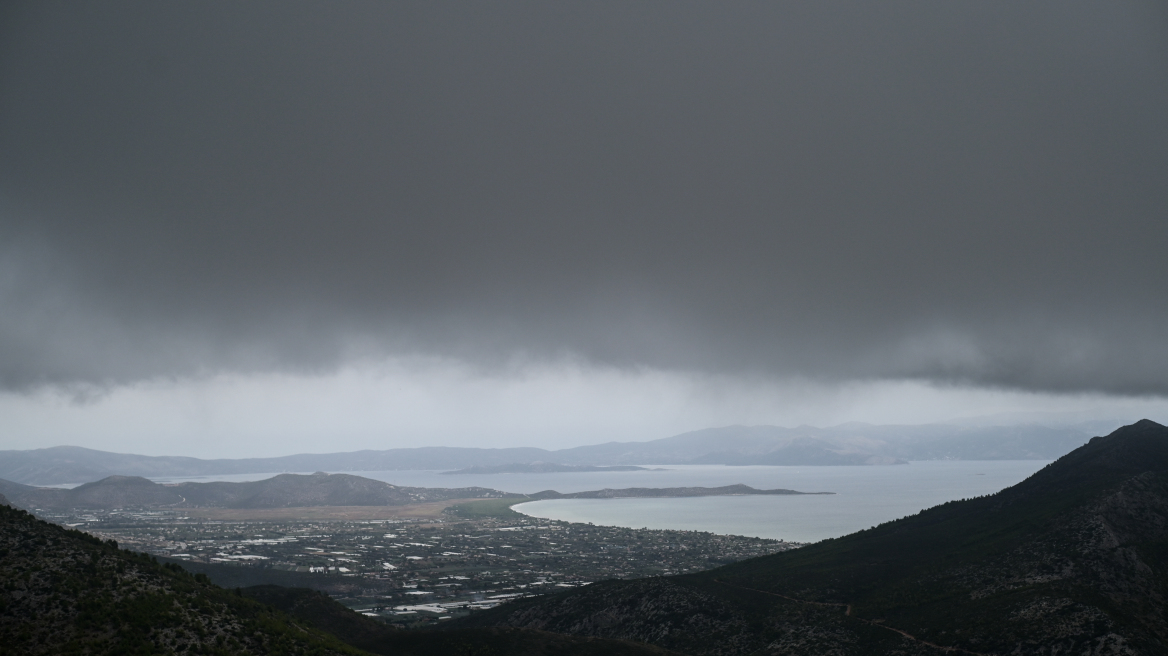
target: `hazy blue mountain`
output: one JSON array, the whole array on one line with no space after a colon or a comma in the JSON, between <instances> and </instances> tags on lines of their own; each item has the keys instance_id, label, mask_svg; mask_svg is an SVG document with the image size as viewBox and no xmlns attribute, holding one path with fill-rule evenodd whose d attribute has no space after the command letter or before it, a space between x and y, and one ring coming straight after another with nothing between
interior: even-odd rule
<instances>
[{"instance_id":1,"label":"hazy blue mountain","mask_svg":"<svg viewBox=\"0 0 1168 656\"><path fill-rule=\"evenodd\" d=\"M651 471L644 467L628 465L605 466L585 465L567 465L544 462L535 462L533 463L511 463L503 465L486 466L478 465L458 470L440 472L445 475L482 474L521 473L562 473L616 471Z\"/></svg>"},{"instance_id":2,"label":"hazy blue mountain","mask_svg":"<svg viewBox=\"0 0 1168 656\"><path fill-rule=\"evenodd\" d=\"M735 426L705 429L647 442L615 442L556 451L551 458L565 463L654 464L704 463L709 464L767 464L784 465L891 464L897 460L961 459L1054 459L1087 442L1093 435L1080 427L1010 426L972 427L942 424L896 426L852 423L826 428L803 426L792 428L769 426Z\"/></svg>"},{"instance_id":3,"label":"hazy blue mountain","mask_svg":"<svg viewBox=\"0 0 1168 656\"><path fill-rule=\"evenodd\" d=\"M832 427L731 426L705 429L645 442L612 442L552 451L529 447L499 449L428 447L318 454L302 454L270 458L204 460L184 457L159 457L112 453L68 446L33 450L0 452L0 479L29 484L48 485L96 481L110 475L168 477L263 473L326 471L334 472L409 469L453 470L474 467L487 468L537 462L577 466L628 466L666 464L875 465L911 460L950 459L1054 459L1089 441L1091 424L1051 427L1036 425L994 426L937 424L896 426L853 423Z\"/></svg>"},{"instance_id":4,"label":"hazy blue mountain","mask_svg":"<svg viewBox=\"0 0 1168 656\"><path fill-rule=\"evenodd\" d=\"M218 459L121 454L70 446L61 446L24 451L0 451L0 478L21 483L47 485L78 483L98 480L110 475L123 475L153 477L177 477L234 474L329 471L369 471L403 469L450 469L473 466L547 460L551 452L534 448L493 449L430 447L322 454L302 454L270 458Z\"/></svg>"}]
</instances>

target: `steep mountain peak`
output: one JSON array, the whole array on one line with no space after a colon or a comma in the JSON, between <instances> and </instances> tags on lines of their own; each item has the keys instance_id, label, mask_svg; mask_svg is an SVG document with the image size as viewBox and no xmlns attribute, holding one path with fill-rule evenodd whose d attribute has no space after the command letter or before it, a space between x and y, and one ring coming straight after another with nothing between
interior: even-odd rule
<instances>
[{"instance_id":1,"label":"steep mountain peak","mask_svg":"<svg viewBox=\"0 0 1168 656\"><path fill-rule=\"evenodd\" d=\"M1140 420L1136 422L1131 425L1133 427L1156 427L1162 429L1166 427L1158 423L1151 420L1145 418Z\"/></svg>"},{"instance_id":2,"label":"steep mountain peak","mask_svg":"<svg viewBox=\"0 0 1168 656\"><path fill-rule=\"evenodd\" d=\"M1156 422L1149 419L1142 419L1131 424L1120 427L1108 435L1093 437L1090 443L1120 441L1138 439L1144 435L1162 433L1168 428Z\"/></svg>"},{"instance_id":3,"label":"steep mountain peak","mask_svg":"<svg viewBox=\"0 0 1168 656\"><path fill-rule=\"evenodd\" d=\"M1106 436L1094 437L1085 445L1067 454L1016 487L1022 491L1038 487L1070 485L1091 487L1099 485L1107 485L1134 475L1149 471L1168 472L1168 428L1150 420L1146 419L1120 428Z\"/></svg>"},{"instance_id":4,"label":"steep mountain peak","mask_svg":"<svg viewBox=\"0 0 1168 656\"><path fill-rule=\"evenodd\" d=\"M1121 442L1130 442L1149 439L1156 440L1163 440L1168 434L1168 427L1148 419L1143 419L1132 424L1118 428L1108 435L1093 438L1090 443Z\"/></svg>"}]
</instances>

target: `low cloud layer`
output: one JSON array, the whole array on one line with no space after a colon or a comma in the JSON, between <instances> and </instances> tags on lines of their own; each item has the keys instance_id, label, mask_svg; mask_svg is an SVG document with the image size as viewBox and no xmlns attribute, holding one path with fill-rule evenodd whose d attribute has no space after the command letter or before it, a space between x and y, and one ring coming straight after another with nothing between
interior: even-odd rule
<instances>
[{"instance_id":1,"label":"low cloud layer","mask_svg":"<svg viewBox=\"0 0 1168 656\"><path fill-rule=\"evenodd\" d=\"M1168 24L1162 2L780 3L8 3L0 22L0 383L13 391L233 372L325 372L355 361L417 355L450 358L485 368L570 357L603 366L832 381L903 379L1044 391L1168 395Z\"/></svg>"},{"instance_id":2,"label":"low cloud layer","mask_svg":"<svg viewBox=\"0 0 1168 656\"><path fill-rule=\"evenodd\" d=\"M1168 422L1168 399L1122 399L1104 395L1043 394L935 386L910 381L819 385L803 380L764 380L727 376L605 368L563 361L490 372L475 371L460 362L414 357L308 375L268 374L207 376L196 380L157 381L112 387L79 403L74 396L50 389L34 393L0 393L0 449L27 449L66 444L119 452L206 457L245 457L425 446L538 447L553 449L617 441L645 441L707 427L733 425L830 426L852 421L882 424L958 423L968 425L1041 424L1060 427L1094 420L1098 433L1145 417Z\"/></svg>"}]
</instances>

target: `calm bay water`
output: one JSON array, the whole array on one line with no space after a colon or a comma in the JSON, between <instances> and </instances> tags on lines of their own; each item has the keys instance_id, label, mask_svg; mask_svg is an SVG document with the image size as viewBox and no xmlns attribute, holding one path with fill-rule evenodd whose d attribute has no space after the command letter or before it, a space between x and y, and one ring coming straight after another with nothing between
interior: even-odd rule
<instances>
[{"instance_id":1,"label":"calm bay water","mask_svg":"<svg viewBox=\"0 0 1168 656\"><path fill-rule=\"evenodd\" d=\"M992 493L1019 482L1046 465L1048 461L925 461L896 466L826 467L736 467L743 482L756 487L779 487L807 491L833 491L834 495L746 496L657 499L549 500L517 505L516 510L535 517L618 526L695 530L808 542L849 534L948 501Z\"/></svg>"},{"instance_id":2,"label":"calm bay water","mask_svg":"<svg viewBox=\"0 0 1168 656\"><path fill-rule=\"evenodd\" d=\"M1050 461L1027 460L1021 461L916 461L907 465L816 467L692 465L662 465L668 471L596 472L538 474L449 475L423 470L347 472L404 486L431 487L487 487L521 494L553 489L562 492L634 487L714 487L739 483L762 489L783 488L808 492L829 491L834 495L744 496L661 499L547 500L517 505L516 510L535 517L637 528L695 530L808 542L837 537L953 500L992 493L1017 483L1046 465ZM156 480L163 482L223 480L259 480L275 474L247 475Z\"/></svg>"}]
</instances>

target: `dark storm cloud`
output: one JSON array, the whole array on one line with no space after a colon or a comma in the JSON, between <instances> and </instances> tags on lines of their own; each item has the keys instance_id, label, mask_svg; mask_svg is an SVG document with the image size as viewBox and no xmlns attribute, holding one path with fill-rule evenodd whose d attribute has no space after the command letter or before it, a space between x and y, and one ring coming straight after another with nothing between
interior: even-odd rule
<instances>
[{"instance_id":1,"label":"dark storm cloud","mask_svg":"<svg viewBox=\"0 0 1168 656\"><path fill-rule=\"evenodd\" d=\"M323 367L372 353L440 353L490 364L520 353L539 358L569 353L610 364L833 378L903 377L1056 390L1168 394L1168 17L1156 2L776 3L540 3L9 3L4 11L0 55L0 379L10 388L216 371Z\"/></svg>"}]
</instances>

